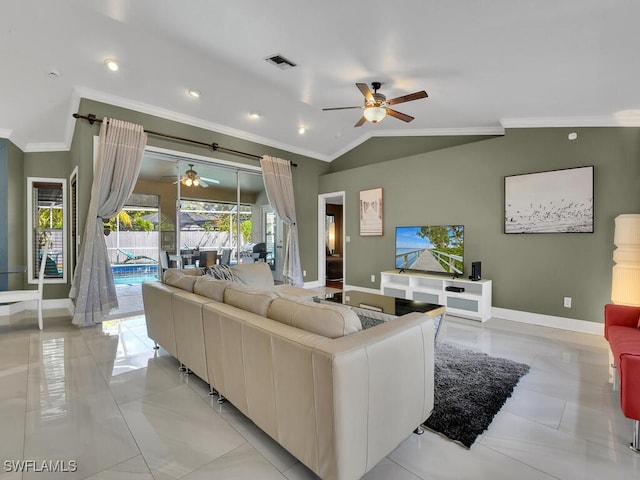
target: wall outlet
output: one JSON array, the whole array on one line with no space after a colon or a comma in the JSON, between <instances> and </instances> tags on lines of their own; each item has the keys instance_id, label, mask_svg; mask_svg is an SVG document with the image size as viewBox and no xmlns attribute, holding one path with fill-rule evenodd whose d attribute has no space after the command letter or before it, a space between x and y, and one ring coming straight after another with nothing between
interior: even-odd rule
<instances>
[{"instance_id":1,"label":"wall outlet","mask_svg":"<svg viewBox=\"0 0 640 480\"><path fill-rule=\"evenodd\" d=\"M306 277L307 273L306 270L303 270L303 277Z\"/></svg>"},{"instance_id":2,"label":"wall outlet","mask_svg":"<svg viewBox=\"0 0 640 480\"><path fill-rule=\"evenodd\" d=\"M375 276L375 274L372 274L371 277L371 282L375 282L376 281Z\"/></svg>"},{"instance_id":3,"label":"wall outlet","mask_svg":"<svg viewBox=\"0 0 640 480\"><path fill-rule=\"evenodd\" d=\"M570 297L564 297L564 307L567 308L571 308L572 304L572 298Z\"/></svg>"}]
</instances>

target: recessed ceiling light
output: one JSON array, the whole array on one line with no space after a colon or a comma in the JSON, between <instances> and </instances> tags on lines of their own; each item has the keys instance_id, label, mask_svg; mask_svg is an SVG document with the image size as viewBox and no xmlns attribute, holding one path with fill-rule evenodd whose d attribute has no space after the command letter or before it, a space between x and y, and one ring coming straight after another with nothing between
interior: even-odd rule
<instances>
[{"instance_id":1,"label":"recessed ceiling light","mask_svg":"<svg viewBox=\"0 0 640 480\"><path fill-rule=\"evenodd\" d=\"M249 115L250 118L253 119L259 119L260 117L260 113L256 112L250 112Z\"/></svg>"},{"instance_id":2,"label":"recessed ceiling light","mask_svg":"<svg viewBox=\"0 0 640 480\"><path fill-rule=\"evenodd\" d=\"M570 132L568 135L568 140L573 140L577 139L578 135L576 132Z\"/></svg>"},{"instance_id":3,"label":"recessed ceiling light","mask_svg":"<svg viewBox=\"0 0 640 480\"><path fill-rule=\"evenodd\" d=\"M306 128L304 126L300 126L298 130L298 132L301 136L302 135L306 133Z\"/></svg>"},{"instance_id":4,"label":"recessed ceiling light","mask_svg":"<svg viewBox=\"0 0 640 480\"><path fill-rule=\"evenodd\" d=\"M119 70L119 66L117 62L113 59L107 58L104 63L106 63L105 64L109 70L115 72Z\"/></svg>"},{"instance_id":5,"label":"recessed ceiling light","mask_svg":"<svg viewBox=\"0 0 640 480\"><path fill-rule=\"evenodd\" d=\"M54 69L52 69L47 72L47 76L51 79L55 79L60 77L60 75L61 75L59 71Z\"/></svg>"},{"instance_id":6,"label":"recessed ceiling light","mask_svg":"<svg viewBox=\"0 0 640 480\"><path fill-rule=\"evenodd\" d=\"M193 89L189 89L188 92L189 95L194 98L200 98L201 94L202 93L198 90Z\"/></svg>"}]
</instances>

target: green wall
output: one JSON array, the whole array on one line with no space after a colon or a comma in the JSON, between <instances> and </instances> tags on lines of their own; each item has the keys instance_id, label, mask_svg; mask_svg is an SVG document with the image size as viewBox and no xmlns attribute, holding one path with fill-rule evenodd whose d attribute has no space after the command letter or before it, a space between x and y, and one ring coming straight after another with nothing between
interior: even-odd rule
<instances>
[{"instance_id":1,"label":"green wall","mask_svg":"<svg viewBox=\"0 0 640 480\"><path fill-rule=\"evenodd\" d=\"M345 190L346 233L352 240L346 244L346 284L379 289L379 272L393 267L394 230L396 225L421 224L465 224L465 257L467 271L471 261L482 261L483 277L493 279L493 306L503 308L601 322L603 305L609 301L613 245L613 219L620 213L640 213L640 128L586 128L512 129L500 137L394 138L387 137L371 139L330 164L304 156L123 108L83 99L78 111L142 123L146 129L199 140L258 155L267 154L291 160L299 165L293 170L302 265L308 282L317 281L317 194ZM504 235L503 230L503 176L586 165L595 165L595 233L589 234ZM92 182L93 137L98 135L100 125L78 120L75 127L71 151L24 154L10 142L3 140L12 189L8 203L8 230L16 232L16 241L7 240L10 255L25 262L26 215L24 186L27 176L54 176L67 178L75 166L79 166L80 231L83 235ZM360 237L358 230L358 191L379 186L384 188L385 212L383 237ZM149 145L257 166L257 161L150 135ZM46 298L65 298L70 285L48 285L45 291ZM573 309L564 309L563 296L573 297ZM577 131L579 135L576 141L567 141L568 131Z\"/></svg>"},{"instance_id":2,"label":"green wall","mask_svg":"<svg viewBox=\"0 0 640 480\"><path fill-rule=\"evenodd\" d=\"M352 238L346 245L346 284L379 289L379 272L393 268L395 226L400 225L431 224L465 224L465 256L467 275L472 261L481 261L483 277L493 281L493 306L509 309L598 322L602 322L603 305L610 300L614 218L620 213L640 213L640 129L635 128L509 129L504 136L323 175L320 179L320 193L345 191L346 234ZM504 176L587 165L595 165L595 232L591 234L533 234L507 235L503 233ZM358 191L383 186L384 204L384 235L380 237L360 237L358 229ZM570 310L563 307L563 296L573 297L573 306ZM569 131L578 131L578 139L572 142L566 138ZM376 274L376 282L369 281L372 274Z\"/></svg>"},{"instance_id":3,"label":"green wall","mask_svg":"<svg viewBox=\"0 0 640 480\"><path fill-rule=\"evenodd\" d=\"M471 135L462 136L458 135L453 136L419 136L397 137L374 137L362 143L339 157L330 164L330 171L335 172L373 164L394 159L401 158L416 154L420 154L484 140L494 137Z\"/></svg>"},{"instance_id":4,"label":"green wall","mask_svg":"<svg viewBox=\"0 0 640 480\"><path fill-rule=\"evenodd\" d=\"M23 199L25 184L23 172L23 154L12 142L0 138L0 265L17 266L26 264L24 249L25 237L23 233L25 222L26 209ZM25 288L26 276L13 274L0 276L0 289L20 289Z\"/></svg>"}]
</instances>

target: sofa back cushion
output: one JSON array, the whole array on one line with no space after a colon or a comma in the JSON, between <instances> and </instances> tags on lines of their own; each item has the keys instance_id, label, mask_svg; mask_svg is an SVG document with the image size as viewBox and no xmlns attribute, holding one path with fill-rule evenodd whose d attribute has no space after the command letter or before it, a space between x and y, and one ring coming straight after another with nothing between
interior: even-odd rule
<instances>
[{"instance_id":1,"label":"sofa back cushion","mask_svg":"<svg viewBox=\"0 0 640 480\"><path fill-rule=\"evenodd\" d=\"M242 284L260 289L273 289L274 285L273 274L268 264L263 262L256 262L258 263L239 264L231 266L230 269L233 273L234 281Z\"/></svg>"},{"instance_id":2,"label":"sofa back cushion","mask_svg":"<svg viewBox=\"0 0 640 480\"><path fill-rule=\"evenodd\" d=\"M266 316L271 319L313 333L330 338L337 338L362 330L361 321L353 311L348 307L337 305L320 304L308 299L287 297L282 297L272 300Z\"/></svg>"},{"instance_id":3,"label":"sofa back cushion","mask_svg":"<svg viewBox=\"0 0 640 480\"><path fill-rule=\"evenodd\" d=\"M219 302L224 302L224 292L227 287L233 283L226 280L219 280L208 275L204 275L197 278L193 287L193 292Z\"/></svg>"},{"instance_id":4,"label":"sofa back cushion","mask_svg":"<svg viewBox=\"0 0 640 480\"><path fill-rule=\"evenodd\" d=\"M253 313L262 316L266 316L267 310L269 306L274 299L278 298L278 294L271 290L262 290L234 283L230 283L224 290L224 303Z\"/></svg>"},{"instance_id":5,"label":"sofa back cushion","mask_svg":"<svg viewBox=\"0 0 640 480\"><path fill-rule=\"evenodd\" d=\"M198 279L198 274L190 272L186 273L182 270L176 269L170 269L165 272L164 277L164 283L184 290L193 293L194 282ZM195 272L200 270L196 269L190 269Z\"/></svg>"}]
</instances>

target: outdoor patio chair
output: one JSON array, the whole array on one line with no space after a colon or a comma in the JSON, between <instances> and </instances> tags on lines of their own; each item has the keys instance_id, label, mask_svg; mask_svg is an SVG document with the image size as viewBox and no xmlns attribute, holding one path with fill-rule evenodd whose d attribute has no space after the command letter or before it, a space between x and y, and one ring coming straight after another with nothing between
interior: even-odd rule
<instances>
[{"instance_id":1,"label":"outdoor patio chair","mask_svg":"<svg viewBox=\"0 0 640 480\"><path fill-rule=\"evenodd\" d=\"M220 257L220 265L230 265L231 259L231 254L232 250L228 248L222 249L222 253Z\"/></svg>"},{"instance_id":2,"label":"outdoor patio chair","mask_svg":"<svg viewBox=\"0 0 640 480\"><path fill-rule=\"evenodd\" d=\"M199 253L199 264L198 262L199 267L209 267L215 265L217 260L217 250L202 251L202 249Z\"/></svg>"}]
</instances>

